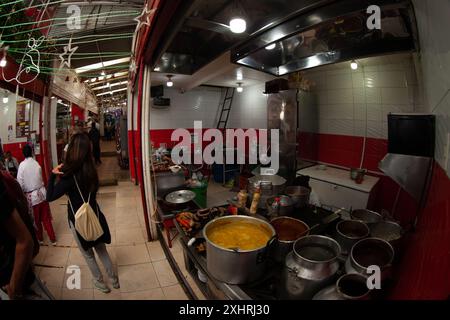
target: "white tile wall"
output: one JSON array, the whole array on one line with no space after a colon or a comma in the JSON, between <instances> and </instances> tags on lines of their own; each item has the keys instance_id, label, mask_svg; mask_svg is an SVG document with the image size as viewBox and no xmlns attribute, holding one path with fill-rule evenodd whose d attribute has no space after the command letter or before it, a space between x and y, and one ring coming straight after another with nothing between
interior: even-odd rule
<instances>
[{"instance_id":1,"label":"white tile wall","mask_svg":"<svg viewBox=\"0 0 450 320\"><path fill-rule=\"evenodd\" d=\"M318 126L311 126L321 133L364 136L387 139L387 116L389 112L414 112L422 106L420 91L417 82L412 55L393 55L395 56L377 57L364 59L359 62L359 69L351 70L348 62L323 67L307 72L306 77L316 83L312 92L317 96L315 100L317 107ZM313 119L312 115L307 116Z\"/></svg>"},{"instance_id":2,"label":"white tile wall","mask_svg":"<svg viewBox=\"0 0 450 320\"><path fill-rule=\"evenodd\" d=\"M449 17L450 7L450 1L446 0L413 0L418 27L421 51L420 55L416 61L419 68L418 73L419 83L423 89L424 96L422 99L420 89L414 96L418 96L418 103L414 108L423 112L432 112L436 114L436 151L435 156L440 165L445 169L450 177L450 154L448 153L450 141L450 52L448 37L450 26L450 21Z\"/></svg>"}]
</instances>

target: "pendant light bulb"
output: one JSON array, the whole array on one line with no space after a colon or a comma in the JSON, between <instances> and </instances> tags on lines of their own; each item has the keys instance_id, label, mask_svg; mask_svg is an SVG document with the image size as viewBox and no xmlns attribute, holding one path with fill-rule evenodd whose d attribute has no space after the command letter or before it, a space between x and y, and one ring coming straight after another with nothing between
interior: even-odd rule
<instances>
[{"instance_id":1,"label":"pendant light bulb","mask_svg":"<svg viewBox=\"0 0 450 320\"><path fill-rule=\"evenodd\" d=\"M0 61L0 67L2 67L2 68L6 66L7 64L6 56L4 55Z\"/></svg>"},{"instance_id":2,"label":"pendant light bulb","mask_svg":"<svg viewBox=\"0 0 450 320\"><path fill-rule=\"evenodd\" d=\"M274 44L271 44L265 47L266 50L272 50L276 47L276 43L272 43Z\"/></svg>"},{"instance_id":3,"label":"pendant light bulb","mask_svg":"<svg viewBox=\"0 0 450 320\"><path fill-rule=\"evenodd\" d=\"M168 79L167 84L166 82L167 87L173 87L172 75L168 75L167 77Z\"/></svg>"},{"instance_id":4,"label":"pendant light bulb","mask_svg":"<svg viewBox=\"0 0 450 320\"><path fill-rule=\"evenodd\" d=\"M230 20L229 25L231 32L238 34L242 33L246 31L246 22L243 18L239 17L235 17Z\"/></svg>"},{"instance_id":5,"label":"pendant light bulb","mask_svg":"<svg viewBox=\"0 0 450 320\"><path fill-rule=\"evenodd\" d=\"M5 93L5 95L2 100L4 104L8 103L9 99L7 95Z\"/></svg>"},{"instance_id":6,"label":"pendant light bulb","mask_svg":"<svg viewBox=\"0 0 450 320\"><path fill-rule=\"evenodd\" d=\"M354 60L353 60L350 65L352 70L357 70L358 68L358 63Z\"/></svg>"},{"instance_id":7,"label":"pendant light bulb","mask_svg":"<svg viewBox=\"0 0 450 320\"><path fill-rule=\"evenodd\" d=\"M238 93L242 93L243 91L242 83L238 83L238 87L236 89Z\"/></svg>"}]
</instances>

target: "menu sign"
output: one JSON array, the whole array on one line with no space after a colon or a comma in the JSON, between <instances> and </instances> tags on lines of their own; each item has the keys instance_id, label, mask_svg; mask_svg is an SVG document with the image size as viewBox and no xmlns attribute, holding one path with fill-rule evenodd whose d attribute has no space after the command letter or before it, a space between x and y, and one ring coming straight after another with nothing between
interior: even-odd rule
<instances>
[{"instance_id":1,"label":"menu sign","mask_svg":"<svg viewBox=\"0 0 450 320\"><path fill-rule=\"evenodd\" d=\"M30 120L31 102L27 100L20 100L22 101L17 101L16 108L16 138L20 138L28 136L30 129Z\"/></svg>"}]
</instances>

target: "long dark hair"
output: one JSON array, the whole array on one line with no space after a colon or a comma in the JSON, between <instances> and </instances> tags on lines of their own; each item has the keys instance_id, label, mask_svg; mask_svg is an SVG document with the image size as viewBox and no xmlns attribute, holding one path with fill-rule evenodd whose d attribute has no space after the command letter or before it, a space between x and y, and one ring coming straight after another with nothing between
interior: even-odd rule
<instances>
[{"instance_id":1,"label":"long dark hair","mask_svg":"<svg viewBox=\"0 0 450 320\"><path fill-rule=\"evenodd\" d=\"M81 190L90 192L94 194L98 191L99 185L98 176L94 162L90 140L87 134L83 133L76 133L71 138L65 158L64 164L61 171L64 172L64 176L67 177L74 175L76 178Z\"/></svg>"}]
</instances>

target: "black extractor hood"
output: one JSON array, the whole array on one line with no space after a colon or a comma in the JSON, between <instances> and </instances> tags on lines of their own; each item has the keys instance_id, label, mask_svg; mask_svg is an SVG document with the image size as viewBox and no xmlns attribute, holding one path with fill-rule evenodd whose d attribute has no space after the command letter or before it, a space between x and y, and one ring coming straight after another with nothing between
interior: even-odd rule
<instances>
[{"instance_id":1,"label":"black extractor hood","mask_svg":"<svg viewBox=\"0 0 450 320\"><path fill-rule=\"evenodd\" d=\"M333 1L317 1L315 5L308 4L303 10L298 10L294 16L290 16L287 20L266 28L232 50L231 55L232 62L277 76L283 76L290 73L329 64L373 56L403 52L411 52L416 49L417 37L416 24L413 7L410 1L390 0L337 0ZM379 10L379 29L371 18L378 6Z\"/></svg>"}]
</instances>

